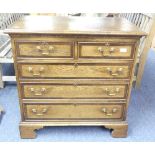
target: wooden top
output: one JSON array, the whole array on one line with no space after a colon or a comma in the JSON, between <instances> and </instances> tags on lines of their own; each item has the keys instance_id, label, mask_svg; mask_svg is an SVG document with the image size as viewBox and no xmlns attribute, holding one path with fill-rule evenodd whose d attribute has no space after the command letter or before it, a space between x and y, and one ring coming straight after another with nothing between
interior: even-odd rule
<instances>
[{"instance_id":1,"label":"wooden top","mask_svg":"<svg viewBox=\"0 0 155 155\"><path fill-rule=\"evenodd\" d=\"M142 36L147 34L143 32L134 25L125 19L116 17L65 17L61 17L41 16L25 16L25 17L15 23L5 30L5 33L12 34L22 34L20 33L29 34L74 34L95 35L127 35Z\"/></svg>"}]
</instances>

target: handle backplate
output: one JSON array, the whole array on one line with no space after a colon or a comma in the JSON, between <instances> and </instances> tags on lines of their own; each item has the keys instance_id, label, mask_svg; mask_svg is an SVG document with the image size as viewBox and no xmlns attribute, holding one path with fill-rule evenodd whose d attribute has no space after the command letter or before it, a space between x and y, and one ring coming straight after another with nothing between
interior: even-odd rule
<instances>
[{"instance_id":1,"label":"handle backplate","mask_svg":"<svg viewBox=\"0 0 155 155\"><path fill-rule=\"evenodd\" d=\"M119 110L116 108L114 108L110 111L106 109L108 108L102 108L101 110L105 115L110 117L111 116L117 112Z\"/></svg>"},{"instance_id":2,"label":"handle backplate","mask_svg":"<svg viewBox=\"0 0 155 155\"><path fill-rule=\"evenodd\" d=\"M105 88L105 90L104 90L107 95L110 96L116 96L119 92L120 94L120 88L111 89Z\"/></svg>"},{"instance_id":3,"label":"handle backplate","mask_svg":"<svg viewBox=\"0 0 155 155\"><path fill-rule=\"evenodd\" d=\"M47 89L45 88L36 89L32 87L30 89L31 94L32 92L34 96L43 96L47 91Z\"/></svg>"},{"instance_id":4,"label":"handle backplate","mask_svg":"<svg viewBox=\"0 0 155 155\"><path fill-rule=\"evenodd\" d=\"M28 67L28 71L30 74L31 72L33 76L40 76L43 71L44 73L45 68L44 70L44 67L40 67L38 70L34 70L33 67L29 66L31 67Z\"/></svg>"},{"instance_id":5,"label":"handle backplate","mask_svg":"<svg viewBox=\"0 0 155 155\"><path fill-rule=\"evenodd\" d=\"M44 108L38 111L36 108L34 108L30 111L33 111L31 112L38 116L42 116L46 114L48 110L47 108Z\"/></svg>"}]
</instances>

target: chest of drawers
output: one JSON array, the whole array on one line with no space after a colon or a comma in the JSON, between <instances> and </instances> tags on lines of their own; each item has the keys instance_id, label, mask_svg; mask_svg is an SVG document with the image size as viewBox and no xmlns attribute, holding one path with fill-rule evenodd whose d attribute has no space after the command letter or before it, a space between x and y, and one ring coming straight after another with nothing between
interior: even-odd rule
<instances>
[{"instance_id":1,"label":"chest of drawers","mask_svg":"<svg viewBox=\"0 0 155 155\"><path fill-rule=\"evenodd\" d=\"M20 128L21 138L35 138L36 134L35 131L46 126L104 126L105 128L112 129L112 137L126 137L128 125L126 119L127 112L132 84L132 80L138 45L140 38L145 34L137 29L134 25L123 19L117 18L110 18L54 17L34 17L28 16L19 21L6 31L11 37L14 59L14 64L16 72L18 90L21 114L21 119Z\"/></svg>"}]
</instances>

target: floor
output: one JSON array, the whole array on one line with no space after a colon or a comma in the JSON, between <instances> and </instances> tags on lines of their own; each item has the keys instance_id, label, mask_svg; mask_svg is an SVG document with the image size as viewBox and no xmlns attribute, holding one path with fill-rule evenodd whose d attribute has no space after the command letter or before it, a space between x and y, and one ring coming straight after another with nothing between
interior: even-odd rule
<instances>
[{"instance_id":1,"label":"floor","mask_svg":"<svg viewBox=\"0 0 155 155\"><path fill-rule=\"evenodd\" d=\"M126 141L124 142L131 141L155 141L155 94L154 96L155 90L155 52L152 50L150 50L145 68L144 74L142 82L141 89L136 90L132 90L131 99L131 104L129 105L128 118L129 127L128 132L128 138L111 138L109 130L105 129L102 127L47 127L43 129L38 131L38 135L36 139L20 139L18 127L18 124L20 120L19 108L18 103L17 93L17 89L15 84L8 84L5 88L0 90L0 102L3 106L6 112L2 119L0 126L0 141L40 141L79 141L84 142L82 141L90 142L88 141L98 142L102 141L103 142Z\"/></svg>"}]
</instances>

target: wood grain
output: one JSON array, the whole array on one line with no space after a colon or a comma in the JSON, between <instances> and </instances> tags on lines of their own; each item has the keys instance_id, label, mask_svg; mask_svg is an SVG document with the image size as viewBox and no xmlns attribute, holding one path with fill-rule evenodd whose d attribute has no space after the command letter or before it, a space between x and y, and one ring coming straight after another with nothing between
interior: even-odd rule
<instances>
[{"instance_id":1,"label":"wood grain","mask_svg":"<svg viewBox=\"0 0 155 155\"><path fill-rule=\"evenodd\" d=\"M108 43L96 43L91 42L87 43L79 43L79 58L99 58L97 59L102 58L102 59L109 58L121 58L119 59L124 58L124 59L127 58L133 58L132 51L132 46L126 45L119 45L119 43L112 44ZM115 45L116 44L118 45Z\"/></svg>"},{"instance_id":2,"label":"wood grain","mask_svg":"<svg viewBox=\"0 0 155 155\"><path fill-rule=\"evenodd\" d=\"M123 106L121 105L100 105L92 104L94 105L85 104L81 105L76 104L68 105L58 105L60 104L54 105L47 105L43 104L45 105L26 105L26 118L29 119L69 119L105 119L103 118L110 119L114 118L117 119L122 119L123 113ZM105 112L103 110L104 108ZM46 112L43 111L47 110L46 111Z\"/></svg>"},{"instance_id":3,"label":"wood grain","mask_svg":"<svg viewBox=\"0 0 155 155\"><path fill-rule=\"evenodd\" d=\"M101 64L83 64L75 63L73 64L49 64L51 65L45 64L47 65L41 64L28 64L24 64L20 66L19 65L20 70L21 74L20 72L21 77L29 77L33 78L40 77L45 78L43 77L50 78L104 78L102 79L107 78L130 78L130 67L127 63L127 65L115 64L116 65ZM29 68L32 68L32 72L29 71ZM122 72L119 72L119 69L122 68ZM42 72L40 72L41 68L44 68ZM110 73L108 70L109 68L111 71Z\"/></svg>"},{"instance_id":4,"label":"wood grain","mask_svg":"<svg viewBox=\"0 0 155 155\"><path fill-rule=\"evenodd\" d=\"M89 121L83 120L84 121L72 120L73 121L65 120L60 120L56 121L54 120L49 122L39 121L21 122L20 125L20 129L21 137L24 138L36 138L36 134L35 130L37 130L47 126L80 126L78 125L87 126L104 126L105 128L112 129L112 133L111 131L112 137L117 138L123 138L127 136L128 127L128 123L125 121L112 121L114 122L108 121L98 120L94 121L90 120Z\"/></svg>"},{"instance_id":5,"label":"wood grain","mask_svg":"<svg viewBox=\"0 0 155 155\"><path fill-rule=\"evenodd\" d=\"M132 24L126 20L121 18L111 18L91 17L59 17L39 16L26 16L21 20L12 25L12 27L11 27L4 32L11 34L12 33L39 34L71 34L94 35L129 35L140 36L145 35L145 33L141 31L133 24Z\"/></svg>"},{"instance_id":6,"label":"wood grain","mask_svg":"<svg viewBox=\"0 0 155 155\"><path fill-rule=\"evenodd\" d=\"M59 58L72 58L73 56L73 47L74 47L72 42L56 42L34 41L28 42L30 41L17 41L16 43L17 53L19 56L32 57L42 57Z\"/></svg>"},{"instance_id":7,"label":"wood grain","mask_svg":"<svg viewBox=\"0 0 155 155\"><path fill-rule=\"evenodd\" d=\"M84 125L103 126L112 130L112 137L126 137L128 126L126 120L127 111L131 92L134 67L140 37L146 35L129 22L121 18L83 18L61 17L41 17L26 17L19 21L6 31L11 37L15 69L16 73L19 98L22 119L20 125L21 138L35 138L36 134L34 130L42 128L45 126L71 126ZM98 54L100 50L104 55Z\"/></svg>"},{"instance_id":8,"label":"wood grain","mask_svg":"<svg viewBox=\"0 0 155 155\"><path fill-rule=\"evenodd\" d=\"M23 97L26 98L57 98L61 99L66 98L87 98L91 99L96 98L126 98L127 94L127 87L124 85L102 85L92 84L88 85L86 84L82 84L82 85L75 82L75 83L68 85L61 84L59 85L53 84L55 85L43 84L25 84L23 87Z\"/></svg>"}]
</instances>

